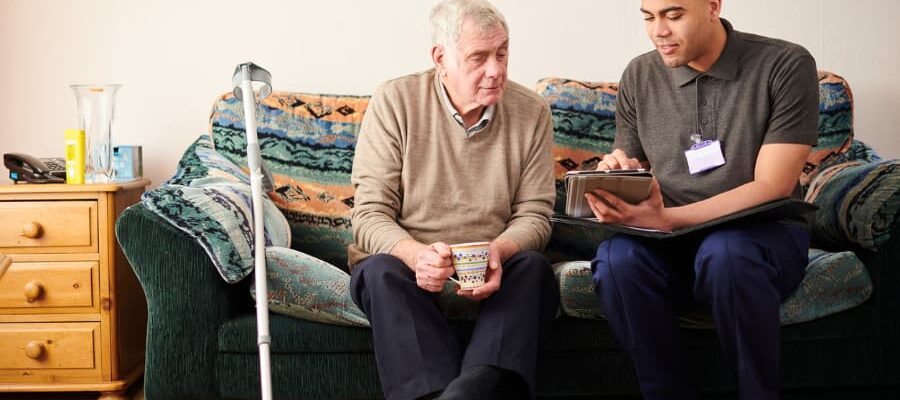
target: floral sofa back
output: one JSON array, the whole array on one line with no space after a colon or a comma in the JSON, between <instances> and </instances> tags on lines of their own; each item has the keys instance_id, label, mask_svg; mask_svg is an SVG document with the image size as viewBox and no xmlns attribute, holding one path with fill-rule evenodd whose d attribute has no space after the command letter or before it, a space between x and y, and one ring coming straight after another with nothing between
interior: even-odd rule
<instances>
[{"instance_id":1,"label":"floral sofa back","mask_svg":"<svg viewBox=\"0 0 900 400\"><path fill-rule=\"evenodd\" d=\"M345 246L352 242L350 211L353 206L353 190L349 182L356 139L370 96L338 96L284 92L275 92L258 105L258 131L263 157L275 181L274 201L290 223L293 248L343 268L347 265ZM555 145L553 151L556 162L557 210L564 204L563 174L568 170L592 168L603 154L610 151L615 133L615 97L618 89L616 83L593 83L547 77L538 82L536 90L547 99L552 109ZM807 188L821 170L838 164L875 169L868 185L856 191L871 191L879 176L897 176L884 173L885 169L896 168L896 163L879 167L877 155L866 145L853 139L853 104L851 90L844 78L828 72L820 72L819 142L808 158L800 183ZM240 102L230 94L225 94L215 104L209 121L215 149L242 167L246 166L243 110ZM868 226L838 228L837 222L847 223L851 206L843 205L847 193L829 197L827 205L808 195L808 200L820 203L823 234L814 234L814 239L826 239L825 248L840 246L848 235L857 235L849 230L868 230L869 247L874 247L879 239L872 220L858 222ZM892 221L897 208L893 206L879 218ZM886 211L880 209L869 212L875 218ZM894 190L881 196L897 198Z\"/></svg>"}]
</instances>

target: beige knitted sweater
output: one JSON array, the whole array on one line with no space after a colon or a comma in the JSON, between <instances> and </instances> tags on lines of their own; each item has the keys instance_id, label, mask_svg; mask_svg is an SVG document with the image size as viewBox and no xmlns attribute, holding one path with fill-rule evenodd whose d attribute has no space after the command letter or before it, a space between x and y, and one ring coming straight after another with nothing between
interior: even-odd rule
<instances>
[{"instance_id":1,"label":"beige knitted sweater","mask_svg":"<svg viewBox=\"0 0 900 400\"><path fill-rule=\"evenodd\" d=\"M498 237L509 239L523 249L540 250L548 242L550 231L549 221L555 197L552 150L552 125L549 106L538 94L510 80L492 118L485 130L467 138L464 129L452 118L441 98L438 78L433 69L386 82L375 91L363 120L357 143L351 178L355 191L351 222L356 244L349 247L350 264L354 265L368 254L387 253L402 239L411 238L426 244L441 241L449 244L476 241L491 241Z\"/></svg>"}]
</instances>

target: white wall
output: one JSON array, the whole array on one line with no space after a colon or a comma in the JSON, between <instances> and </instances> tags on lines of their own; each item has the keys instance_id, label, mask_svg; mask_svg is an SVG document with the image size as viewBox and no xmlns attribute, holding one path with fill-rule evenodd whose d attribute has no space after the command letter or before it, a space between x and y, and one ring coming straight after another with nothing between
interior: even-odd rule
<instances>
[{"instance_id":1,"label":"white wall","mask_svg":"<svg viewBox=\"0 0 900 400\"><path fill-rule=\"evenodd\" d=\"M234 65L250 59L272 71L275 89L368 95L380 81L429 67L427 15L434 0L226 1L0 0L0 152L24 152L42 156L63 155L63 130L76 126L76 105L68 85L76 83L123 83L117 102L114 143L143 145L145 174L157 184L171 176L183 149L207 128L209 109L216 96L229 90ZM857 137L874 146L884 157L900 158L900 74L896 73L900 60L899 2L889 0L725 0L723 16L730 19L737 29L786 39L805 45L817 59L819 68L833 70L848 79L854 91ZM628 59L650 49L636 0L494 0L511 24L510 78L530 86L540 77L557 76L587 80L617 80Z\"/></svg>"}]
</instances>

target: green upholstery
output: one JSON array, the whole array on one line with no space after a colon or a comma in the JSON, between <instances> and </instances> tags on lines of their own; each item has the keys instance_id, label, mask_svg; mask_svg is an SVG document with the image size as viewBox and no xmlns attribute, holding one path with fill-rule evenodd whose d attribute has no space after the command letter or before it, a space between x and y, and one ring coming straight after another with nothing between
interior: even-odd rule
<instances>
[{"instance_id":1,"label":"green upholstery","mask_svg":"<svg viewBox=\"0 0 900 400\"><path fill-rule=\"evenodd\" d=\"M150 399L219 399L216 387L215 362L217 353L215 338L220 326L233 316L250 310L249 296L237 285L229 285L222 280L205 251L186 235L141 205L134 205L123 212L117 222L117 237L144 290L148 305L148 336L145 364L145 398Z\"/></svg>"}]
</instances>

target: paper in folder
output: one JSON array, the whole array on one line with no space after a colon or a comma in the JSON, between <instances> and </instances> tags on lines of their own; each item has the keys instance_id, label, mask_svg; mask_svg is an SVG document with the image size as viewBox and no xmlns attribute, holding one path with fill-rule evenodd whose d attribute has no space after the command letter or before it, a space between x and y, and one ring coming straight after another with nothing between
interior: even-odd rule
<instances>
[{"instance_id":1,"label":"paper in folder","mask_svg":"<svg viewBox=\"0 0 900 400\"><path fill-rule=\"evenodd\" d=\"M585 197L585 193L599 188L611 193L625 201L634 204L641 202L649 196L652 178L651 172L643 169L635 169L631 170L613 170L601 171L597 170L587 171L569 171L565 178L567 194L565 212L567 216L578 218L594 217Z\"/></svg>"}]
</instances>

